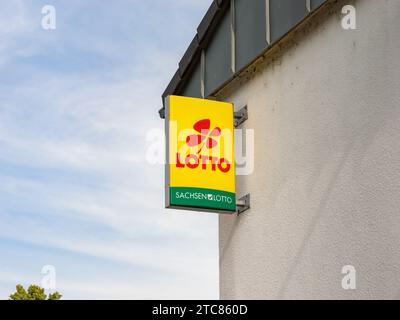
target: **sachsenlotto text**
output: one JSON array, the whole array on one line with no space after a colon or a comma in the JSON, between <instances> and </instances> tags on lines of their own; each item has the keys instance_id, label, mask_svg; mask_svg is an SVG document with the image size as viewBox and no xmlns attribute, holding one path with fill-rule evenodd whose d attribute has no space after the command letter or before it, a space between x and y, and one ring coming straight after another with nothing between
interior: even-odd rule
<instances>
[{"instance_id":1,"label":"sachsenlotto text","mask_svg":"<svg viewBox=\"0 0 400 320\"><path fill-rule=\"evenodd\" d=\"M236 211L235 190L235 172L234 149L233 105L229 103L200 99L175 96L168 96L166 104L167 161L166 171L166 206L170 208L181 208L228 212Z\"/></svg>"}]
</instances>

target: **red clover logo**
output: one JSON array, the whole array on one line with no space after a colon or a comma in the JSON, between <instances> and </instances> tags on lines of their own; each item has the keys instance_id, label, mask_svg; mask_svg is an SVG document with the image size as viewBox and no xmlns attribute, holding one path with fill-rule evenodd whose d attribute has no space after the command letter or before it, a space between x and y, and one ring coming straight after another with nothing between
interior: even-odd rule
<instances>
[{"instance_id":1,"label":"red clover logo","mask_svg":"<svg viewBox=\"0 0 400 320\"><path fill-rule=\"evenodd\" d=\"M217 137L221 136L221 129L218 127L213 128L215 129L210 130L211 124L210 119L204 119L195 123L193 127L199 134L189 135L186 140L187 145L191 147L199 146L199 150L197 153L199 154L205 146L208 149L212 149L218 145L218 142L212 137Z\"/></svg>"}]
</instances>

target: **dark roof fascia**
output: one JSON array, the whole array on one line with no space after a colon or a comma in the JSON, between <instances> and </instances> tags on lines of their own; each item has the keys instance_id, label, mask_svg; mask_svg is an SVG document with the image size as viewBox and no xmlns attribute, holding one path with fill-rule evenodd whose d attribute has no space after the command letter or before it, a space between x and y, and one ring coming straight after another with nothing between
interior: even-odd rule
<instances>
[{"instance_id":1,"label":"dark roof fascia","mask_svg":"<svg viewBox=\"0 0 400 320\"><path fill-rule=\"evenodd\" d=\"M181 76L180 75L179 70L177 70L169 83L163 94L163 100L167 95L171 94L176 91L176 90L180 84L181 80ZM163 102L164 104L164 101Z\"/></svg>"},{"instance_id":2,"label":"dark roof fascia","mask_svg":"<svg viewBox=\"0 0 400 320\"><path fill-rule=\"evenodd\" d=\"M190 65L194 59L194 58L198 52L199 42L198 44L198 39L197 34L193 39L185 53L179 63L179 72L182 79L187 70Z\"/></svg>"},{"instance_id":3,"label":"dark roof fascia","mask_svg":"<svg viewBox=\"0 0 400 320\"><path fill-rule=\"evenodd\" d=\"M197 28L197 32L198 40L200 44L205 44L209 38L209 36L213 33L213 29L218 26L219 23L223 17L225 12L229 5L230 0L214 0L204 17Z\"/></svg>"},{"instance_id":4,"label":"dark roof fascia","mask_svg":"<svg viewBox=\"0 0 400 320\"><path fill-rule=\"evenodd\" d=\"M213 1L206 14L200 23L197 29L197 33L190 44L179 63L179 68L168 85L162 96L164 104L165 98L169 95L176 93L176 91L183 87L187 78L188 71L193 64L197 63L201 54L201 50L206 47L211 39L215 29L217 28L224 15L224 14L229 6L230 0L213 0Z\"/></svg>"}]
</instances>

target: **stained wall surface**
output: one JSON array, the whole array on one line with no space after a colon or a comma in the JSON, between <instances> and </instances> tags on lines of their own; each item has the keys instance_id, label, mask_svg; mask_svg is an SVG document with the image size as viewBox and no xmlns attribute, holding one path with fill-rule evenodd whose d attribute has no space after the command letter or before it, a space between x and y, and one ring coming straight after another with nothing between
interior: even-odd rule
<instances>
[{"instance_id":1,"label":"stained wall surface","mask_svg":"<svg viewBox=\"0 0 400 320\"><path fill-rule=\"evenodd\" d=\"M288 46L278 50L273 62L264 62L239 82L221 91L216 97L221 100L234 102L237 108L247 104L249 111L249 118L242 127L255 130L255 168L252 175L238 177L238 195L251 193L251 209L240 216L219 216L220 244L220 294L222 299L355 299L400 298L400 4L398 0L360 0L350 2L355 5L357 16L357 30L344 30L341 25L341 6L328 10L296 38L288 40ZM356 270L356 290L343 290L341 283L344 276L341 272L344 265L353 265Z\"/></svg>"}]
</instances>

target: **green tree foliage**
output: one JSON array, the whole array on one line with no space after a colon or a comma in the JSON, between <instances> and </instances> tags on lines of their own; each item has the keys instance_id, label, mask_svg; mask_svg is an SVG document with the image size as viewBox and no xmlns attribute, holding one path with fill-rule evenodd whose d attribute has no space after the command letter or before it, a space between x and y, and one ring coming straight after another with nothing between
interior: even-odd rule
<instances>
[{"instance_id":1,"label":"green tree foliage","mask_svg":"<svg viewBox=\"0 0 400 320\"><path fill-rule=\"evenodd\" d=\"M19 284L19 285L16 286L16 292L12 294L9 296L10 300L60 300L62 296L60 293L56 292L52 293L47 296L45 293L45 289L41 288L40 286L34 285L30 285L28 289L26 291L23 286Z\"/></svg>"}]
</instances>

